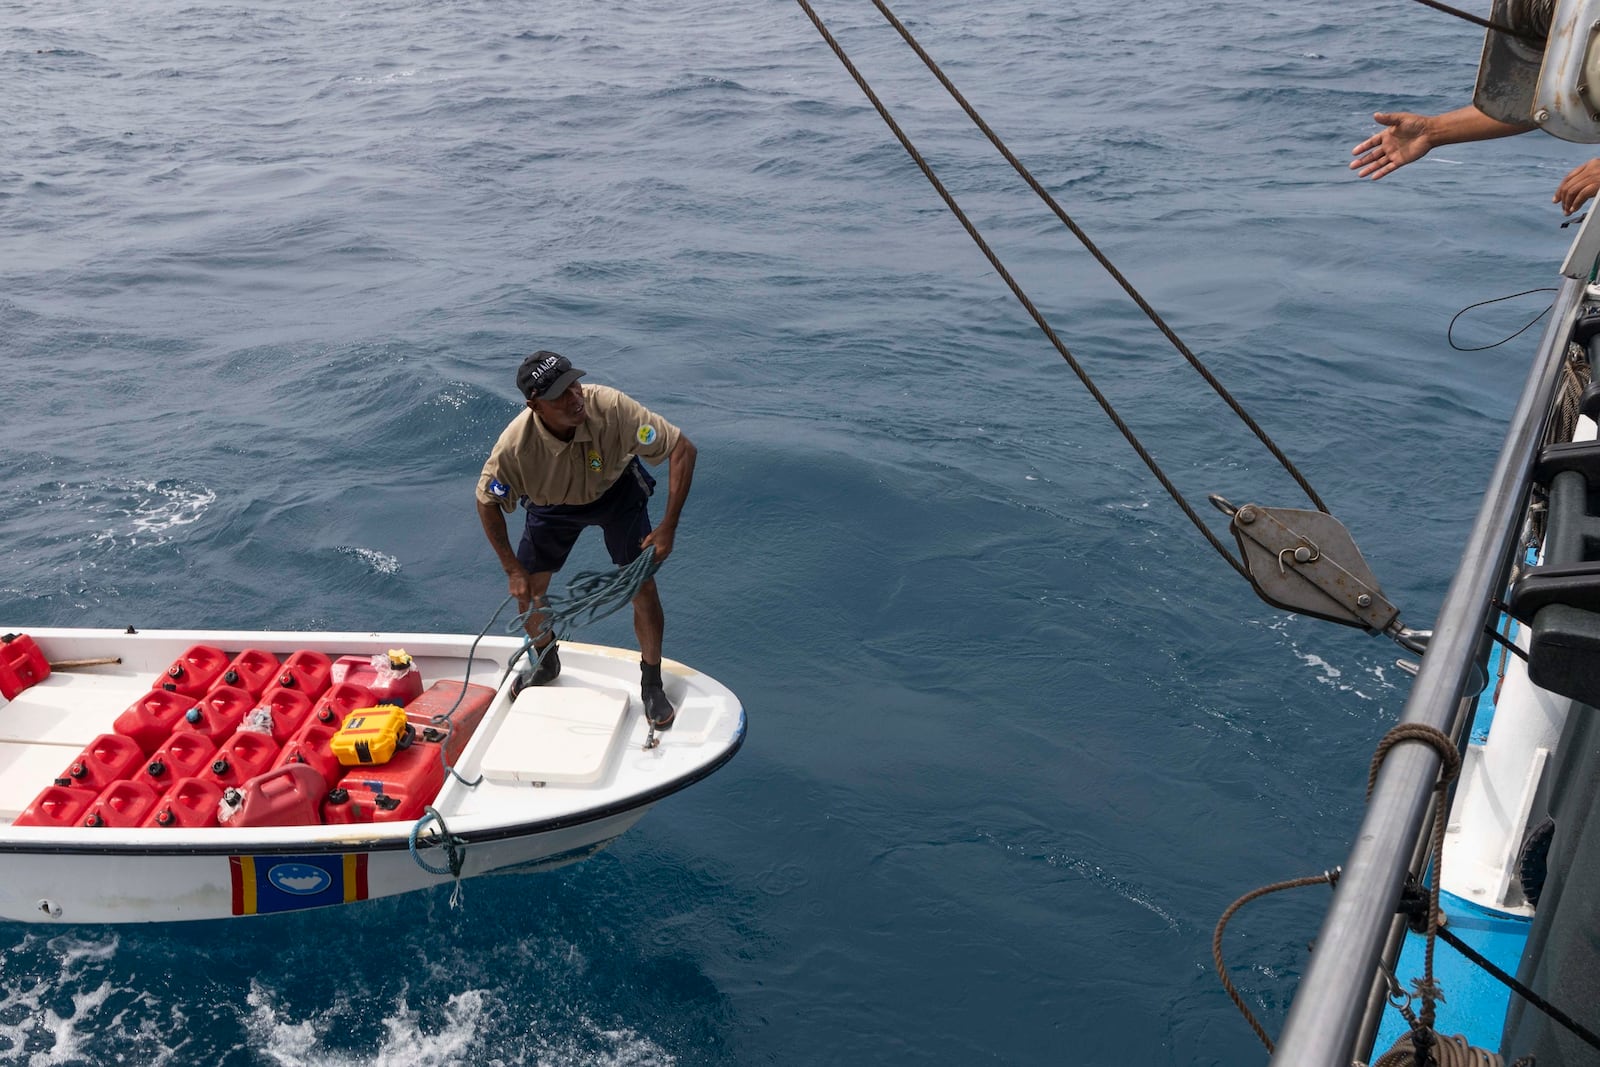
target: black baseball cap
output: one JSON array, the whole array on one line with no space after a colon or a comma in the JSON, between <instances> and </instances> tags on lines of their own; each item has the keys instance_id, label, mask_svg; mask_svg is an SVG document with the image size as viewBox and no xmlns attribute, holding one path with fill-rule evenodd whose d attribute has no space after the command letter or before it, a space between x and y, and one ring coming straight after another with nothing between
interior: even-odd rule
<instances>
[{"instance_id":1,"label":"black baseball cap","mask_svg":"<svg viewBox=\"0 0 1600 1067\"><path fill-rule=\"evenodd\" d=\"M562 395L574 381L583 376L586 372L574 368L566 357L547 350L541 350L523 359L515 379L519 389L528 400L539 399L552 400Z\"/></svg>"}]
</instances>

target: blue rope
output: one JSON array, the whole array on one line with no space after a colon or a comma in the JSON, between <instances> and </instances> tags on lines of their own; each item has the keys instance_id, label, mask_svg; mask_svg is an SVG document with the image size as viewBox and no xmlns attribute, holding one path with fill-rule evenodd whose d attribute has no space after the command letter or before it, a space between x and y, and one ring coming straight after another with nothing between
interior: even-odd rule
<instances>
[{"instance_id":1,"label":"blue rope","mask_svg":"<svg viewBox=\"0 0 1600 1067\"><path fill-rule=\"evenodd\" d=\"M428 806L425 814L413 827L409 836L408 847L413 860L427 872L437 875L448 875L459 879L464 859L464 842L450 834L443 818L435 808ZM442 845L447 851L448 865L444 867L435 867L422 858L418 845L420 833L432 821L438 821L441 833Z\"/></svg>"},{"instance_id":2,"label":"blue rope","mask_svg":"<svg viewBox=\"0 0 1600 1067\"><path fill-rule=\"evenodd\" d=\"M547 595L542 606L537 603L516 617L506 630L511 633L524 631L527 620L534 615L543 615L537 635L525 635L523 647L512 660L512 664L533 645L535 638L547 635L563 640L572 631L591 624L613 613L631 602L646 582L651 579L659 568L653 547L646 547L640 556L626 566L609 571L583 572L574 576L564 594Z\"/></svg>"}]
</instances>

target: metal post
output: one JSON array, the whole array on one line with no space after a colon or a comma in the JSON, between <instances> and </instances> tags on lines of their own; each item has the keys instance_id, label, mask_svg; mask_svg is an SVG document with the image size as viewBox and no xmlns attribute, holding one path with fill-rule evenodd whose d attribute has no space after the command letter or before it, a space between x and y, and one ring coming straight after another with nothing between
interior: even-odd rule
<instances>
[{"instance_id":1,"label":"metal post","mask_svg":"<svg viewBox=\"0 0 1600 1067\"><path fill-rule=\"evenodd\" d=\"M1395 747L1386 759L1318 937L1305 978L1300 982L1272 1062L1273 1067L1349 1067L1381 948L1393 920L1407 866L1422 825L1439 768L1438 755L1425 745L1408 744ZM1583 294L1583 283L1568 278L1561 289L1469 539L1443 605L1400 721L1427 724L1453 736L1474 657L1489 618L1491 596L1499 594L1521 524L1530 485L1532 459L1540 444L1562 370L1571 320Z\"/></svg>"}]
</instances>

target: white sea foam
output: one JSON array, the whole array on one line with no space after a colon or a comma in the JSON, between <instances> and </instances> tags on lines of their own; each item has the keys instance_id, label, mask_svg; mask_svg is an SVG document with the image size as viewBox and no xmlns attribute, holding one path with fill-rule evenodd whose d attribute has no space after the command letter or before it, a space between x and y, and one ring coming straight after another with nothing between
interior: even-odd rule
<instances>
[{"instance_id":1,"label":"white sea foam","mask_svg":"<svg viewBox=\"0 0 1600 1067\"><path fill-rule=\"evenodd\" d=\"M25 958L33 961L34 969L51 960L56 964L56 973L0 982L0 1059L42 1067L53 1064L81 1064L101 1059L92 1046L104 1043L106 1033L124 1034L123 1046L136 1050L137 1061L157 1067L172 1062L177 1049L166 1044L167 1035L182 1027L162 1026L146 1015L129 1033L128 990L96 974L115 958L120 941L114 934L102 940L86 940L67 934L46 939L31 933L7 953L9 959ZM62 1012L61 990L69 990L70 1008ZM155 1003L148 996L136 998L142 1009ZM120 1007L111 1010L114 996Z\"/></svg>"},{"instance_id":2,"label":"white sea foam","mask_svg":"<svg viewBox=\"0 0 1600 1067\"><path fill-rule=\"evenodd\" d=\"M373 572L383 575L392 575L400 571L400 562L397 557L371 549L355 546L342 546L337 550L342 554L352 556L366 564Z\"/></svg>"},{"instance_id":3,"label":"white sea foam","mask_svg":"<svg viewBox=\"0 0 1600 1067\"><path fill-rule=\"evenodd\" d=\"M466 383L457 381L450 381L434 399L435 403L457 410L464 408L471 401L473 394L473 388Z\"/></svg>"},{"instance_id":4,"label":"white sea foam","mask_svg":"<svg viewBox=\"0 0 1600 1067\"><path fill-rule=\"evenodd\" d=\"M1321 674L1318 680L1324 684L1334 685L1341 676L1342 672L1317 654L1301 652L1296 648L1295 654L1305 665L1320 670Z\"/></svg>"},{"instance_id":5,"label":"white sea foam","mask_svg":"<svg viewBox=\"0 0 1600 1067\"><path fill-rule=\"evenodd\" d=\"M70 514L91 527L90 540L103 543L160 544L174 539L173 531L198 522L216 500L217 493L202 485L171 481L155 482L141 481L98 485L86 483L57 483L55 500L44 499L37 502L42 505L53 503L67 508Z\"/></svg>"},{"instance_id":6,"label":"white sea foam","mask_svg":"<svg viewBox=\"0 0 1600 1067\"><path fill-rule=\"evenodd\" d=\"M1345 678L1346 671L1317 653L1304 650L1289 634L1289 623L1297 617L1289 615L1279 617L1267 623L1266 628L1276 632L1283 638L1292 654L1306 667L1317 672L1316 681L1343 693L1348 693L1364 701L1381 700L1396 688L1387 676L1383 663L1348 668L1364 677Z\"/></svg>"},{"instance_id":7,"label":"white sea foam","mask_svg":"<svg viewBox=\"0 0 1600 1067\"><path fill-rule=\"evenodd\" d=\"M454 1067L466 1064L483 1064L498 1067L542 1067L577 1063L597 1067L669 1067L677 1061L656 1043L627 1027L603 1026L583 1016L576 1020L578 1029L551 1036L534 1031L519 1035L506 1032L504 1009L491 991L468 989L418 1008L403 994L381 1022L384 1034L376 1049L359 1055L324 1047L324 1039L352 1009L348 1002L339 1002L308 1019L290 1020L270 992L254 981L246 999L251 1010L244 1020L252 1048L269 1062L285 1067Z\"/></svg>"},{"instance_id":8,"label":"white sea foam","mask_svg":"<svg viewBox=\"0 0 1600 1067\"><path fill-rule=\"evenodd\" d=\"M202 487L155 483L139 483L133 488L146 494L134 507L131 517L131 527L136 534L153 534L177 527L189 525L199 520L216 498L215 492Z\"/></svg>"},{"instance_id":9,"label":"white sea foam","mask_svg":"<svg viewBox=\"0 0 1600 1067\"><path fill-rule=\"evenodd\" d=\"M1070 870L1135 905L1157 916L1174 932L1181 932L1182 928L1178 919L1150 898L1144 890L1109 872L1100 866L1080 857L1050 853L1039 853L1025 846L1003 842L986 831L979 831L980 837L1000 846L1006 852L1042 860L1050 866Z\"/></svg>"}]
</instances>

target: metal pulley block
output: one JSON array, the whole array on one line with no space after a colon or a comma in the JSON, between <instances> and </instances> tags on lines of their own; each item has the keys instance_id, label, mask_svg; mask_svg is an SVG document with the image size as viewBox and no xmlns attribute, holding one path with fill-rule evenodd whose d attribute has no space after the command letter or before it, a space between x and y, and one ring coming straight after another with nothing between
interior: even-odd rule
<instances>
[{"instance_id":1,"label":"metal pulley block","mask_svg":"<svg viewBox=\"0 0 1600 1067\"><path fill-rule=\"evenodd\" d=\"M1263 507L1249 503L1236 509L1216 496L1212 501L1230 517L1230 527L1238 544L1251 581L1261 599L1279 608L1361 628L1376 633L1396 631L1399 611L1385 596L1342 522L1321 511Z\"/></svg>"}]
</instances>

